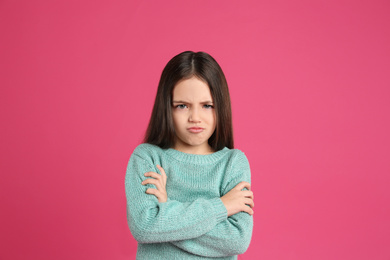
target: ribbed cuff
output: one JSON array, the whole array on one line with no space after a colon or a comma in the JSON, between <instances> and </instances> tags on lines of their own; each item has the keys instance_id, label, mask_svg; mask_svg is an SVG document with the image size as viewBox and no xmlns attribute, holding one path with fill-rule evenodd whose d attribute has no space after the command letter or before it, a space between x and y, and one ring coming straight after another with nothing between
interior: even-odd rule
<instances>
[{"instance_id":1,"label":"ribbed cuff","mask_svg":"<svg viewBox=\"0 0 390 260\"><path fill-rule=\"evenodd\" d=\"M220 222L227 219L227 210L222 201L220 198L214 198L216 199L212 199L211 202L214 209L216 220L218 224Z\"/></svg>"}]
</instances>

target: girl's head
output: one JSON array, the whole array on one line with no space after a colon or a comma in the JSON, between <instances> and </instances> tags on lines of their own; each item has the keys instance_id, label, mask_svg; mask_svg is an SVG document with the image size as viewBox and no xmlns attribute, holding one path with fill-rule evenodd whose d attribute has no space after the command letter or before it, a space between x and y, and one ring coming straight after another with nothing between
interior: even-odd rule
<instances>
[{"instance_id":1,"label":"girl's head","mask_svg":"<svg viewBox=\"0 0 390 260\"><path fill-rule=\"evenodd\" d=\"M176 109L188 108L185 103L181 103L173 104L173 96L175 87L183 83L193 82L201 87L205 85L209 88L209 94L211 94L213 110L215 114L215 128L208 140L210 147L215 151L221 150L223 147L234 148L233 140L232 119L230 97L226 80L221 68L215 60L208 54L204 52L198 52L186 51L175 56L168 62L163 71L159 83L157 93L149 125L145 137L145 142L157 145L163 148L172 148L180 137L180 130L175 128L174 115ZM208 109L211 105L207 104L203 106ZM181 101L187 102L186 100L174 100Z\"/></svg>"}]
</instances>

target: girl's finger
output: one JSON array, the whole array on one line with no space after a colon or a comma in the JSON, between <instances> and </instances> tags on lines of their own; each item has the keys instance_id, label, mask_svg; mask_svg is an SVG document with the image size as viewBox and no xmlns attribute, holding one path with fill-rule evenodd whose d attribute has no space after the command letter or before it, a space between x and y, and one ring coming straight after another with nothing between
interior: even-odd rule
<instances>
[{"instance_id":1,"label":"girl's finger","mask_svg":"<svg viewBox=\"0 0 390 260\"><path fill-rule=\"evenodd\" d=\"M152 188L150 188L146 190L146 193L152 195L153 195L157 198L159 202L166 202L167 199L165 195L164 197L164 194L157 190Z\"/></svg>"},{"instance_id":2,"label":"girl's finger","mask_svg":"<svg viewBox=\"0 0 390 260\"><path fill-rule=\"evenodd\" d=\"M254 203L252 199L246 198L248 199L245 199L244 203L252 208L254 207Z\"/></svg>"},{"instance_id":3,"label":"girl's finger","mask_svg":"<svg viewBox=\"0 0 390 260\"><path fill-rule=\"evenodd\" d=\"M159 199L162 194L157 190L152 188L149 188L144 192L151 195L154 195Z\"/></svg>"},{"instance_id":4,"label":"girl's finger","mask_svg":"<svg viewBox=\"0 0 390 260\"><path fill-rule=\"evenodd\" d=\"M140 184L144 185L148 184L152 184L156 186L157 190L162 190L163 188L162 189L162 184L160 180L158 180L151 178L149 178L145 180Z\"/></svg>"},{"instance_id":5,"label":"girl's finger","mask_svg":"<svg viewBox=\"0 0 390 260\"><path fill-rule=\"evenodd\" d=\"M254 213L253 209L249 207L244 207L247 208L242 211L249 213L247 214L252 215L254 214Z\"/></svg>"},{"instance_id":6,"label":"girl's finger","mask_svg":"<svg viewBox=\"0 0 390 260\"><path fill-rule=\"evenodd\" d=\"M245 197L250 198L253 200L254 199L254 195L252 191L248 190L244 190L243 192L242 190L242 193Z\"/></svg>"},{"instance_id":7,"label":"girl's finger","mask_svg":"<svg viewBox=\"0 0 390 260\"><path fill-rule=\"evenodd\" d=\"M157 165L157 167L160 171L161 172L161 176L163 177L164 182L166 182L167 177L164 169L159 165Z\"/></svg>"},{"instance_id":8,"label":"girl's finger","mask_svg":"<svg viewBox=\"0 0 390 260\"><path fill-rule=\"evenodd\" d=\"M155 172L146 172L144 175L144 176L149 177L150 177L160 180L162 179L162 176L159 174Z\"/></svg>"},{"instance_id":9,"label":"girl's finger","mask_svg":"<svg viewBox=\"0 0 390 260\"><path fill-rule=\"evenodd\" d=\"M243 188L247 188L249 191L251 186L248 182L242 181L244 182L241 182L235 186L235 189L240 190L245 189Z\"/></svg>"}]
</instances>

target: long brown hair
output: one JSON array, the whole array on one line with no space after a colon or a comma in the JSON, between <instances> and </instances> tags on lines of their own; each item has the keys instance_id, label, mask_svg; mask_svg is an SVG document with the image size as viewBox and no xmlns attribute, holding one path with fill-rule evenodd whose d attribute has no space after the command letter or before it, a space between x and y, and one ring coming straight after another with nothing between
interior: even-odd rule
<instances>
[{"instance_id":1,"label":"long brown hair","mask_svg":"<svg viewBox=\"0 0 390 260\"><path fill-rule=\"evenodd\" d=\"M177 55L170 60L165 67L162 73L159 83L154 105L148 127L145 135L144 142L156 145L162 148L169 148L173 147L176 136L172 116L172 95L174 87L179 81L190 78L194 76L208 84L213 99L216 116L216 129L208 141L209 145L216 151L220 150L225 147L234 148L231 106L230 97L227 82L223 72L221 68L214 58L204 52L198 52L186 51Z\"/></svg>"}]
</instances>

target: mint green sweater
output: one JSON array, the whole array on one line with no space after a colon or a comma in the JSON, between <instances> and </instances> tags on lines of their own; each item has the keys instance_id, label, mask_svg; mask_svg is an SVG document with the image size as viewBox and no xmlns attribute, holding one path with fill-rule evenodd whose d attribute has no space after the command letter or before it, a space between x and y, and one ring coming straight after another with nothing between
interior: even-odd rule
<instances>
[{"instance_id":1,"label":"mint green sweater","mask_svg":"<svg viewBox=\"0 0 390 260\"><path fill-rule=\"evenodd\" d=\"M250 170L248 161L245 155L239 150L225 148L210 155L198 155L183 153L173 149L162 149L157 146L149 144L141 144L134 151L129 161L125 181L125 185L127 201L127 218L129 227L133 236L138 242L137 259L141 260L166 259L237 259L237 255L244 253L247 249L251 239L253 224L253 217L243 211L228 217L226 209L220 198L242 181L250 182ZM166 188L168 196L168 201L160 204L155 196L144 192L147 188L156 186L149 184L144 186L140 183L147 178L143 174L150 171L160 173L156 166L158 164L163 167L167 176Z\"/></svg>"}]
</instances>

